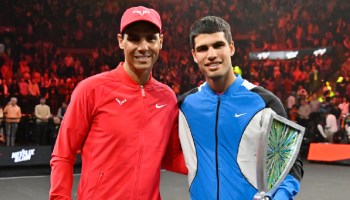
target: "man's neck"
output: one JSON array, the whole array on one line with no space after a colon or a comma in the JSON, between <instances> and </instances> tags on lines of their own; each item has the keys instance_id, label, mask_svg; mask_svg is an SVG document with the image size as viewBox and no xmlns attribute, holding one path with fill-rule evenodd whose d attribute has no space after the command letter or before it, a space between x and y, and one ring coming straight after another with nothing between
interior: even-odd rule
<instances>
[{"instance_id":1,"label":"man's neck","mask_svg":"<svg viewBox=\"0 0 350 200\"><path fill-rule=\"evenodd\" d=\"M150 77L151 69L147 70L141 70L139 71L133 70L131 66L130 66L126 63L124 63L124 68L126 72L134 81L140 85L144 85L149 81Z\"/></svg>"},{"instance_id":2,"label":"man's neck","mask_svg":"<svg viewBox=\"0 0 350 200\"><path fill-rule=\"evenodd\" d=\"M217 79L211 79L207 78L207 80L206 80L211 89L217 93L220 94L224 93L230 86L234 81L235 81L236 77L233 73L231 74L226 75L228 76L221 77Z\"/></svg>"}]
</instances>

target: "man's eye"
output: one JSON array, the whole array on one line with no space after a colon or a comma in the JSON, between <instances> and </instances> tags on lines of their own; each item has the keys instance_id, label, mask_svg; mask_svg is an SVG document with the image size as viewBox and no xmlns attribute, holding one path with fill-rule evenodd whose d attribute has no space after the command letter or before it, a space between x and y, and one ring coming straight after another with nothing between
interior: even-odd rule
<instances>
[{"instance_id":1,"label":"man's eye","mask_svg":"<svg viewBox=\"0 0 350 200\"><path fill-rule=\"evenodd\" d=\"M213 48L218 49L225 46L225 44L219 43L218 44L214 44L213 47Z\"/></svg>"},{"instance_id":2,"label":"man's eye","mask_svg":"<svg viewBox=\"0 0 350 200\"><path fill-rule=\"evenodd\" d=\"M155 36L150 36L152 37L148 37L147 39L149 42L153 42L157 41L157 37Z\"/></svg>"},{"instance_id":3,"label":"man's eye","mask_svg":"<svg viewBox=\"0 0 350 200\"><path fill-rule=\"evenodd\" d=\"M138 42L140 39L136 37L128 37L128 40L132 42Z\"/></svg>"},{"instance_id":4,"label":"man's eye","mask_svg":"<svg viewBox=\"0 0 350 200\"><path fill-rule=\"evenodd\" d=\"M208 48L206 47L200 47L195 50L198 52L203 52L208 50Z\"/></svg>"}]
</instances>

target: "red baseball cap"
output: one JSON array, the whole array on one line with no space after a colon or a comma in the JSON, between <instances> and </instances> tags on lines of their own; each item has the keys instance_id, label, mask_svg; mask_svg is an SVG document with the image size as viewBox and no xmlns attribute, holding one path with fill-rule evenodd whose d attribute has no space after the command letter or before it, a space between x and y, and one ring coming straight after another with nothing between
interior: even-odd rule
<instances>
[{"instance_id":1,"label":"red baseball cap","mask_svg":"<svg viewBox=\"0 0 350 200\"><path fill-rule=\"evenodd\" d=\"M123 15L121 19L120 29L120 33L122 33L124 31L125 27L135 22L141 21L145 21L149 22L153 24L161 31L161 21L159 13L153 9L148 8L141 6L137 6L139 7L133 7L126 10Z\"/></svg>"}]
</instances>

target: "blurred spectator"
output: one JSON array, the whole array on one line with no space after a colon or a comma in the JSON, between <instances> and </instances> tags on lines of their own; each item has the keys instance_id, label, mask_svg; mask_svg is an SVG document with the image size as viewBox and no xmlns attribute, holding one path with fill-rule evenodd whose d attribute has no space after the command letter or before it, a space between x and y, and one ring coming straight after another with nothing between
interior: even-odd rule
<instances>
[{"instance_id":1,"label":"blurred spectator","mask_svg":"<svg viewBox=\"0 0 350 200\"><path fill-rule=\"evenodd\" d=\"M319 117L320 113L321 106L321 102L317 99L317 95L316 94L312 94L311 100L309 104L310 106L310 113L309 117L310 121L314 121Z\"/></svg>"},{"instance_id":2,"label":"blurred spectator","mask_svg":"<svg viewBox=\"0 0 350 200\"><path fill-rule=\"evenodd\" d=\"M57 112L59 107L60 97L58 95L58 86L57 79L51 79L50 84L50 86L48 88L48 93L47 102L50 107L50 109L54 116Z\"/></svg>"},{"instance_id":3,"label":"blurred spectator","mask_svg":"<svg viewBox=\"0 0 350 200\"><path fill-rule=\"evenodd\" d=\"M306 99L308 97L308 93L305 88L301 85L299 85L297 91L297 99Z\"/></svg>"},{"instance_id":4,"label":"blurred spectator","mask_svg":"<svg viewBox=\"0 0 350 200\"><path fill-rule=\"evenodd\" d=\"M317 99L317 95L315 93L311 95L310 108L310 112L313 113L318 113L320 110L321 106L321 102Z\"/></svg>"},{"instance_id":5,"label":"blurred spectator","mask_svg":"<svg viewBox=\"0 0 350 200\"><path fill-rule=\"evenodd\" d=\"M344 97L343 96L342 101L338 106L338 107L341 111L341 115L340 113L341 116L346 116L349 112L349 104L348 97Z\"/></svg>"},{"instance_id":6,"label":"blurred spectator","mask_svg":"<svg viewBox=\"0 0 350 200\"><path fill-rule=\"evenodd\" d=\"M37 129L36 136L36 143L39 145L44 145L48 144L49 135L48 134L48 125L49 119L51 116L50 108L47 104L46 106L46 101L44 97L40 98L40 104L36 105L35 108L35 113Z\"/></svg>"},{"instance_id":7,"label":"blurred spectator","mask_svg":"<svg viewBox=\"0 0 350 200\"><path fill-rule=\"evenodd\" d=\"M348 138L348 141L350 141L350 115L347 115L345 118L344 124L345 122L344 126L345 124L344 128L345 127L346 134Z\"/></svg>"},{"instance_id":8,"label":"blurred spectator","mask_svg":"<svg viewBox=\"0 0 350 200\"><path fill-rule=\"evenodd\" d=\"M21 110L19 106L17 104L17 98L13 97L10 100L10 101L4 109L4 112L6 124L6 142L7 146L14 146L15 144L16 136L18 125L19 121L20 123L21 115Z\"/></svg>"},{"instance_id":9,"label":"blurred spectator","mask_svg":"<svg viewBox=\"0 0 350 200\"><path fill-rule=\"evenodd\" d=\"M31 110L29 110L29 113L32 113L33 111L32 109L34 108L36 104L39 100L41 93L40 94L40 89L38 84L37 79L33 78L30 81L29 79L28 89L29 93L28 98L28 102L27 106L31 108Z\"/></svg>"},{"instance_id":10,"label":"blurred spectator","mask_svg":"<svg viewBox=\"0 0 350 200\"><path fill-rule=\"evenodd\" d=\"M8 85L9 96L10 96L18 98L20 97L20 90L17 80L14 78L10 79L9 78Z\"/></svg>"},{"instance_id":11,"label":"blurred spectator","mask_svg":"<svg viewBox=\"0 0 350 200\"><path fill-rule=\"evenodd\" d=\"M308 73L308 77L310 85L309 86L309 90L311 91L315 91L317 88L319 81L319 76L317 67L315 63L313 63L309 72Z\"/></svg>"},{"instance_id":12,"label":"blurred spectator","mask_svg":"<svg viewBox=\"0 0 350 200\"><path fill-rule=\"evenodd\" d=\"M33 79L30 82L29 80L28 89L29 95L35 98L39 97L41 95L39 87L37 80Z\"/></svg>"},{"instance_id":13,"label":"blurred spectator","mask_svg":"<svg viewBox=\"0 0 350 200\"><path fill-rule=\"evenodd\" d=\"M7 98L9 94L8 91L8 87L5 79L1 80L3 79L0 79L0 101L1 105L6 105L7 101Z\"/></svg>"},{"instance_id":14,"label":"blurred spectator","mask_svg":"<svg viewBox=\"0 0 350 200\"><path fill-rule=\"evenodd\" d=\"M58 111L57 115L60 120L62 120L66 111L67 107L67 103L66 102L62 102L62 106L58 109Z\"/></svg>"},{"instance_id":15,"label":"blurred spectator","mask_svg":"<svg viewBox=\"0 0 350 200\"><path fill-rule=\"evenodd\" d=\"M287 109L291 109L296 103L295 93L293 92L291 92L286 101L286 105Z\"/></svg>"},{"instance_id":16,"label":"blurred spectator","mask_svg":"<svg viewBox=\"0 0 350 200\"><path fill-rule=\"evenodd\" d=\"M327 141L331 143L333 142L333 138L334 134L338 131L338 126L336 117L333 113L332 115L331 109L332 108L328 107L325 114L326 115L325 120L326 122L324 126L323 126L320 124L317 125L317 127L320 133Z\"/></svg>"},{"instance_id":17,"label":"blurred spectator","mask_svg":"<svg viewBox=\"0 0 350 200\"><path fill-rule=\"evenodd\" d=\"M311 111L310 106L307 101L303 98L301 99L300 100L300 105L298 109L298 123L301 125L305 127L307 127L307 124L309 120L309 116Z\"/></svg>"},{"instance_id":18,"label":"blurred spectator","mask_svg":"<svg viewBox=\"0 0 350 200\"><path fill-rule=\"evenodd\" d=\"M2 121L3 123L3 118L4 116L2 107L0 105L0 144L4 142L5 142L5 138L3 125Z\"/></svg>"},{"instance_id":19,"label":"blurred spectator","mask_svg":"<svg viewBox=\"0 0 350 200\"><path fill-rule=\"evenodd\" d=\"M24 80L24 78L21 78L20 82L18 83L19 87L19 91L21 96L24 97L28 96L29 94L29 83Z\"/></svg>"},{"instance_id":20,"label":"blurred spectator","mask_svg":"<svg viewBox=\"0 0 350 200\"><path fill-rule=\"evenodd\" d=\"M283 83L285 94L287 94L287 95L291 93L293 91L293 87L295 84L296 83L292 80L291 80L289 75L286 75L283 81Z\"/></svg>"},{"instance_id":21,"label":"blurred spectator","mask_svg":"<svg viewBox=\"0 0 350 200\"><path fill-rule=\"evenodd\" d=\"M297 122L298 116L298 109L297 105L294 104L289 110L288 113L289 119L292 121Z\"/></svg>"}]
</instances>

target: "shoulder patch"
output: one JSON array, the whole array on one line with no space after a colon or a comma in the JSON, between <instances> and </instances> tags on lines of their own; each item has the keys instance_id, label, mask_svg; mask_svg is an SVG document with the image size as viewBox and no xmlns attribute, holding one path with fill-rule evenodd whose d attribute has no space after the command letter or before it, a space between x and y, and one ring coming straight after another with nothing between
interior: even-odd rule
<instances>
[{"instance_id":1,"label":"shoulder patch","mask_svg":"<svg viewBox=\"0 0 350 200\"><path fill-rule=\"evenodd\" d=\"M251 90L256 87L257 87L257 86L246 80L245 79L241 85L245 87L249 90Z\"/></svg>"},{"instance_id":2,"label":"shoulder patch","mask_svg":"<svg viewBox=\"0 0 350 200\"><path fill-rule=\"evenodd\" d=\"M261 96L261 97L264 101L266 105L266 107L270 108L276 112L279 115L286 118L287 116L287 115L282 103L278 97L274 95L271 91L265 89L265 88L258 86L256 87L251 89L251 91L256 93Z\"/></svg>"}]
</instances>

